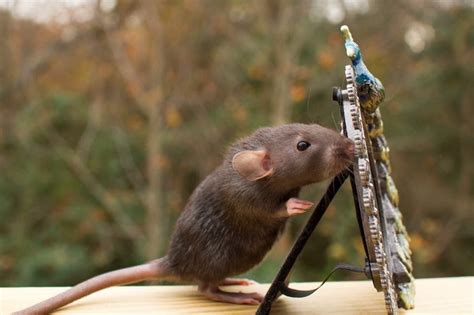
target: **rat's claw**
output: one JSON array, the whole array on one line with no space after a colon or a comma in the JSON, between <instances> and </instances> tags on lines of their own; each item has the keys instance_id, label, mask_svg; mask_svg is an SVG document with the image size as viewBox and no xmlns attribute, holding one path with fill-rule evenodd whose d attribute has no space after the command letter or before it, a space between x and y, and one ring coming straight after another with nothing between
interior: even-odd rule
<instances>
[{"instance_id":1,"label":"rat's claw","mask_svg":"<svg viewBox=\"0 0 474 315\"><path fill-rule=\"evenodd\" d=\"M252 280L248 279L229 278L226 278L218 285L222 286L239 285L249 286L250 285L254 285L258 284L258 283Z\"/></svg>"},{"instance_id":2,"label":"rat's claw","mask_svg":"<svg viewBox=\"0 0 474 315\"><path fill-rule=\"evenodd\" d=\"M296 198L291 198L287 201L286 206L286 210L289 216L305 213L306 210L310 208L314 205L314 203L310 201L303 200Z\"/></svg>"}]
</instances>

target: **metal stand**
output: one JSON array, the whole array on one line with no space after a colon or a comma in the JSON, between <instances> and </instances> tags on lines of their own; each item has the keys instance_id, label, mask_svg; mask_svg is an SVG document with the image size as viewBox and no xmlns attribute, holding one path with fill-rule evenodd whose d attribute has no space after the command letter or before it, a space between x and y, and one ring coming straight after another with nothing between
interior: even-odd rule
<instances>
[{"instance_id":1,"label":"metal stand","mask_svg":"<svg viewBox=\"0 0 474 315\"><path fill-rule=\"evenodd\" d=\"M364 268L359 268L345 264L338 264L327 276L318 287L312 290L297 290L288 287L289 280L288 277L291 270L309 238L325 213L329 205L340 188L347 178L350 177L355 209L367 258L368 256L367 245L364 238L364 233L361 220L361 212L357 195L357 189L354 176L351 171L344 171L333 179L299 236L295 242L286 259L266 294L264 299L257 310L256 315L269 314L273 303L280 294L291 297L305 297L310 295L320 288L329 278L335 271L340 269L364 273L370 279L372 279L371 263L366 259ZM341 112L341 117L344 118L343 101L341 89L336 87L333 91L333 100L337 101ZM344 132L347 136L346 129L345 120L342 119Z\"/></svg>"},{"instance_id":2,"label":"metal stand","mask_svg":"<svg viewBox=\"0 0 474 315\"><path fill-rule=\"evenodd\" d=\"M275 299L281 294L291 297L305 297L315 292L329 277L333 272L339 269L362 272L372 281L376 290L383 292L387 314L396 314L399 307L410 309L414 307L415 288L408 233L402 222L402 215L398 207L399 202L397 189L391 176L391 171L388 145L383 133L383 122L379 107L385 96L383 85L365 66L360 48L354 40L347 26L342 26L341 30L345 40L346 53L352 64L345 67L345 89L337 88L333 89L333 99L339 103L344 134L354 142L355 152L351 173L343 172L334 179L314 211L294 245L272 284L256 314L268 314ZM303 291L288 288L289 273L307 241L324 214L329 204L344 181L350 175L355 208L366 256L364 269L344 264L338 264L317 289Z\"/></svg>"},{"instance_id":3,"label":"metal stand","mask_svg":"<svg viewBox=\"0 0 474 315\"><path fill-rule=\"evenodd\" d=\"M285 283L292 268L310 236L320 221L332 200L342 185L349 175L349 171L344 171L333 179L308 221L292 248L286 259L270 287L264 299L257 310L256 314L269 314L274 300L281 294L292 297L303 297L311 294L316 290L302 291L289 288L286 283Z\"/></svg>"}]
</instances>

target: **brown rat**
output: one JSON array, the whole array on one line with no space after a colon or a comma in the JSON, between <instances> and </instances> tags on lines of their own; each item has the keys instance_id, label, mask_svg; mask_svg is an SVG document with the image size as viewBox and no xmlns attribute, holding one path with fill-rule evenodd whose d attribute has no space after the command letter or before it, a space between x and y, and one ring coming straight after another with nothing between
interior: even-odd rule
<instances>
[{"instance_id":1,"label":"brown rat","mask_svg":"<svg viewBox=\"0 0 474 315\"><path fill-rule=\"evenodd\" d=\"M58 295L19 312L16 314L42 314L50 312L82 297L107 287L153 279L165 279L197 283L200 292L212 300L243 304L257 304L263 299L258 293L231 293L220 290L218 286L240 284L245 285L252 282L228 277L245 272L260 262L270 249L283 229L288 217L301 213L313 206L312 202L297 199L301 187L332 177L351 164L354 148L352 142L334 131L315 124L289 124L276 127L261 128L250 136L239 141L230 147L221 165L208 176L195 190L177 221L168 252L165 257L145 264L106 273L92 278Z\"/></svg>"}]
</instances>

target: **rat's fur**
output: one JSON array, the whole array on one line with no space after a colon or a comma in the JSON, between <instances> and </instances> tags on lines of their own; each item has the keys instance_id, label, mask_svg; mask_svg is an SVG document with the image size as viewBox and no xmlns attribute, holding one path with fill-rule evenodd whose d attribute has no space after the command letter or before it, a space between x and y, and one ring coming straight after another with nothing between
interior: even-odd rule
<instances>
[{"instance_id":1,"label":"rat's fur","mask_svg":"<svg viewBox=\"0 0 474 315\"><path fill-rule=\"evenodd\" d=\"M337 151L348 145L349 141L335 132L317 125L292 124L275 127L258 129L252 136L243 139L230 147L222 164L197 187L177 222L167 258L173 271L181 278L208 283L217 283L226 277L245 272L260 262L269 250L284 227L286 219L273 216L275 212L282 208L287 200L293 197L297 197L301 187L321 180L336 174L346 166L348 157L341 161ZM275 172L269 177L254 181L250 181L238 175L232 166L232 156L244 150L264 150L268 152ZM302 140L306 140L312 144L305 152L297 151L296 144Z\"/></svg>"},{"instance_id":2,"label":"rat's fur","mask_svg":"<svg viewBox=\"0 0 474 315\"><path fill-rule=\"evenodd\" d=\"M260 262L268 252L283 229L287 218L276 214L285 209L285 203L291 198L297 197L302 186L317 182L335 175L349 165L353 152L353 145L348 139L333 131L315 124L290 124L276 127L261 128L250 136L239 141L230 147L221 165L213 172L195 189L177 222L167 255L161 259L139 266L124 269L95 277L53 298L25 310L26 313L46 313L65 305L74 300L108 286L139 281L149 278L173 279L198 283L202 287L216 288L227 277L245 272ZM265 152L271 162L272 172L257 180L250 180L241 176L233 164L233 158L241 151L256 151ZM298 151L296 147L298 142L303 140L312 144L306 151Z\"/></svg>"}]
</instances>

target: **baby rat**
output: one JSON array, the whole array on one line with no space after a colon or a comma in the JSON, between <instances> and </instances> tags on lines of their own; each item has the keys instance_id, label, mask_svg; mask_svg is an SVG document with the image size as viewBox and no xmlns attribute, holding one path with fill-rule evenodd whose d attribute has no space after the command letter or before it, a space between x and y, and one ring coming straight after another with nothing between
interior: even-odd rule
<instances>
[{"instance_id":1,"label":"baby rat","mask_svg":"<svg viewBox=\"0 0 474 315\"><path fill-rule=\"evenodd\" d=\"M19 312L16 314L40 314L49 313L84 296L107 287L153 279L181 281L197 283L200 293L215 301L245 304L257 304L264 298L256 293L231 293L220 290L218 286L233 285L249 285L251 281L228 277L243 273L259 263L270 249L283 229L288 217L302 213L314 204L297 198L301 187L336 175L351 164L354 152L353 142L332 130L316 124L289 124L276 127L260 128L250 136L235 143L228 150L223 161L194 191L177 221L167 255L162 258L140 265L106 273L89 279L58 295Z\"/></svg>"}]
</instances>

